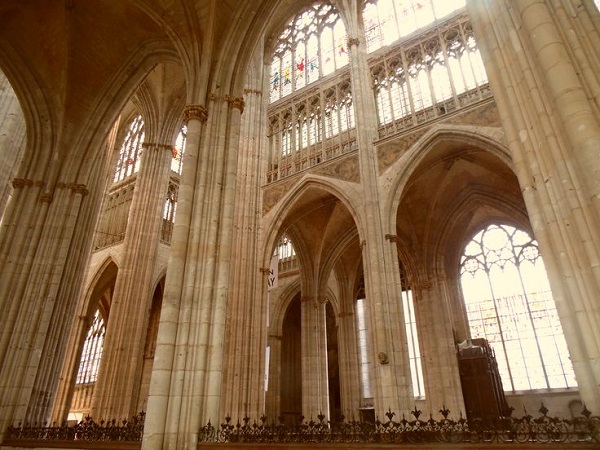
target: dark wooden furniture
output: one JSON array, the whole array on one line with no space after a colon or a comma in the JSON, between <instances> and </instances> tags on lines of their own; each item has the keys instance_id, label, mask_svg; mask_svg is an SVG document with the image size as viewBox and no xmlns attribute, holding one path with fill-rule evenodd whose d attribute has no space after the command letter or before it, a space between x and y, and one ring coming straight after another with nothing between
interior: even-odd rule
<instances>
[{"instance_id":1,"label":"dark wooden furniture","mask_svg":"<svg viewBox=\"0 0 600 450\"><path fill-rule=\"evenodd\" d=\"M494 351L485 339L474 339L467 343L458 345L458 359L461 382L467 418L471 420L477 418L487 419L508 416L509 412L496 360Z\"/></svg>"}]
</instances>

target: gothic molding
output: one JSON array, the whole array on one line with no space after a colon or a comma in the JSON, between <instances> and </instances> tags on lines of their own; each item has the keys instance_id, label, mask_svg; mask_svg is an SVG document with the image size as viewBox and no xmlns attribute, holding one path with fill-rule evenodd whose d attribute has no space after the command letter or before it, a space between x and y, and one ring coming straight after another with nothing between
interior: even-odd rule
<instances>
[{"instance_id":1,"label":"gothic molding","mask_svg":"<svg viewBox=\"0 0 600 450\"><path fill-rule=\"evenodd\" d=\"M184 121L186 124L190 120L194 119L199 121L204 124L207 122L208 116L208 111L204 106L200 105L187 105L183 111Z\"/></svg>"}]
</instances>

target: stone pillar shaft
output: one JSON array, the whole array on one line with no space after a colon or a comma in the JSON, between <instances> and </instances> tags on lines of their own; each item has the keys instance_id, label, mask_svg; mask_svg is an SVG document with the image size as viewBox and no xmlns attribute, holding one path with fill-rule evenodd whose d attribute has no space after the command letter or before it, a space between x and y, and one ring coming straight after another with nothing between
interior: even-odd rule
<instances>
[{"instance_id":1,"label":"stone pillar shaft","mask_svg":"<svg viewBox=\"0 0 600 450\"><path fill-rule=\"evenodd\" d=\"M597 195L598 183L598 159L591 148L598 148L599 131L597 114L586 97L580 76L564 38L571 30L556 28L560 21L555 19L544 2L498 0L494 5L470 0L468 6L502 121L533 229L545 263L582 398L591 411L600 411L600 311L596 294L600 288L600 275ZM598 66L597 59L590 58L589 65Z\"/></svg>"},{"instance_id":2,"label":"stone pillar shaft","mask_svg":"<svg viewBox=\"0 0 600 450\"><path fill-rule=\"evenodd\" d=\"M42 183L17 178L13 184L17 191L12 203L6 211L0 243L0 305L3 312L0 322L0 387L0 426L3 431L8 423L23 421L42 421L47 420L57 382L57 375L62 359L66 337L70 327L70 312L74 305L72 300L76 295L80 273L76 268L82 261L80 255L73 256L71 249L79 244L82 237L81 230L77 228L78 221L85 222L86 211L82 204L87 191L83 185L59 182L52 191L41 192Z\"/></svg>"},{"instance_id":3,"label":"stone pillar shaft","mask_svg":"<svg viewBox=\"0 0 600 450\"><path fill-rule=\"evenodd\" d=\"M268 299L266 277L256 268L260 266L259 244L260 225L259 227L260 189L263 160L262 156L264 135L263 126L265 113L261 91L248 91L241 126L240 153L245 156L239 160L233 237L234 253L242 257L232 259L229 306L227 328L227 360L224 370L224 384L228 387L224 390L221 410L236 420L245 416L257 418L265 412L264 399L265 347L266 346L267 324L266 314Z\"/></svg>"},{"instance_id":4,"label":"stone pillar shaft","mask_svg":"<svg viewBox=\"0 0 600 450\"><path fill-rule=\"evenodd\" d=\"M106 333L98 376L92 400L91 415L98 419L129 418L137 413L139 387L149 312L155 285L153 276L162 220L162 211L170 173L171 144L145 144L135 186L124 243L124 260L117 276Z\"/></svg>"},{"instance_id":5,"label":"stone pillar shaft","mask_svg":"<svg viewBox=\"0 0 600 450\"><path fill-rule=\"evenodd\" d=\"M390 227L385 223L380 210L380 196L378 184L377 154L374 150L373 141L376 136L377 117L370 79L365 44L358 39L349 39L351 76L353 88L353 100L356 116L356 127L360 166L360 176L364 194L364 204L362 211L364 215L363 256L367 302L367 313L370 332L373 367L374 404L376 414L382 418L389 407L398 413L408 413L412 407L413 401L406 335L403 325L404 321L400 301L401 288L399 270L395 245L386 241L385 227Z\"/></svg>"},{"instance_id":6,"label":"stone pillar shaft","mask_svg":"<svg viewBox=\"0 0 600 450\"><path fill-rule=\"evenodd\" d=\"M322 414L329 419L329 398L327 352L326 320L325 303L322 299L308 296L302 298L301 309L301 344L302 354L301 358L302 376L302 413L308 420L312 419L316 421L318 415Z\"/></svg>"}]
</instances>

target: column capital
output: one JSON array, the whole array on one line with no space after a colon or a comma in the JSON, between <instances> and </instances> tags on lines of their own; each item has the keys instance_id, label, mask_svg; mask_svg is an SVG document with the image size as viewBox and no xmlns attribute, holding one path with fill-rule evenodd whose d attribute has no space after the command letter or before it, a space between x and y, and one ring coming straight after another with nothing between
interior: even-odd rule
<instances>
[{"instance_id":1,"label":"column capital","mask_svg":"<svg viewBox=\"0 0 600 450\"><path fill-rule=\"evenodd\" d=\"M235 108L239 110L241 115L243 112L245 105L245 100L241 97L235 97L228 95L221 96L214 94L210 94L209 99L215 101L223 101L228 103L229 108Z\"/></svg>"},{"instance_id":2,"label":"column capital","mask_svg":"<svg viewBox=\"0 0 600 450\"><path fill-rule=\"evenodd\" d=\"M360 43L360 41L358 37L348 37L347 40L347 45L349 48L353 46L357 46L358 47Z\"/></svg>"},{"instance_id":3,"label":"column capital","mask_svg":"<svg viewBox=\"0 0 600 450\"><path fill-rule=\"evenodd\" d=\"M183 114L185 123L192 119L198 120L202 123L206 123L208 118L208 111L204 106L200 105L187 105L184 109Z\"/></svg>"},{"instance_id":4,"label":"column capital","mask_svg":"<svg viewBox=\"0 0 600 450\"><path fill-rule=\"evenodd\" d=\"M246 88L243 90L243 94L253 94L261 96L263 94L262 90L256 89L252 89Z\"/></svg>"},{"instance_id":5,"label":"column capital","mask_svg":"<svg viewBox=\"0 0 600 450\"><path fill-rule=\"evenodd\" d=\"M173 145L148 142L144 142L141 146L145 149L148 149L153 148L157 150L164 149L162 150L167 150L170 152L174 151L173 150Z\"/></svg>"},{"instance_id":6,"label":"column capital","mask_svg":"<svg viewBox=\"0 0 600 450\"><path fill-rule=\"evenodd\" d=\"M14 178L12 181L12 187L16 189L17 188L21 188L25 186L31 186L34 184L33 180L20 178Z\"/></svg>"},{"instance_id":7,"label":"column capital","mask_svg":"<svg viewBox=\"0 0 600 450\"><path fill-rule=\"evenodd\" d=\"M241 97L237 97L225 96L225 100L226 100L230 108L235 108L239 110L241 115L243 113L245 105L245 100Z\"/></svg>"}]
</instances>

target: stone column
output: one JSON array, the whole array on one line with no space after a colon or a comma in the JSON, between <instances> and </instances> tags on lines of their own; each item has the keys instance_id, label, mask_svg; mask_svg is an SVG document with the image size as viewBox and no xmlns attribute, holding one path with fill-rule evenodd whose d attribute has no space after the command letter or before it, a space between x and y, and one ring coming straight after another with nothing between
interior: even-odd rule
<instances>
[{"instance_id":1,"label":"stone column","mask_svg":"<svg viewBox=\"0 0 600 450\"><path fill-rule=\"evenodd\" d=\"M426 399L426 415L431 414L438 416L438 411L444 407L450 410L453 419L457 420L460 413L465 413L458 363L452 328L453 324L451 315L448 309L443 280L431 276L430 278L418 277L422 281L411 284L413 295L416 320L418 325L418 337L421 349Z\"/></svg>"},{"instance_id":2,"label":"stone column","mask_svg":"<svg viewBox=\"0 0 600 450\"><path fill-rule=\"evenodd\" d=\"M268 338L268 344L270 348L270 355L268 372L269 376L268 383L268 388L266 394L266 398L265 413L267 414L270 421L275 421L281 414L281 382L282 346L282 335L271 334Z\"/></svg>"},{"instance_id":3,"label":"stone column","mask_svg":"<svg viewBox=\"0 0 600 450\"><path fill-rule=\"evenodd\" d=\"M185 372L185 362L186 348L190 324L189 321L190 309L193 303L191 282L186 274L186 261L193 258L194 254L191 250L188 257L188 246L193 237L192 218L201 135L207 120L207 110L201 105L188 105L184 111L184 120L187 124L187 136L181 180L179 188L177 218L174 227L157 339L144 431L143 448L150 449L176 448L180 408L182 400L182 383Z\"/></svg>"},{"instance_id":4,"label":"stone column","mask_svg":"<svg viewBox=\"0 0 600 450\"><path fill-rule=\"evenodd\" d=\"M385 229L391 226L384 220L380 205L384 204L384 194L380 192L378 184L377 153L374 149L373 142L376 137L377 117L367 61L366 47L360 38L348 38L348 44L350 51L350 66L353 90L353 99L356 117L356 131L359 154L361 183L363 188L364 198L361 210L364 227L361 231L363 250L367 312L371 342L371 359L374 363L373 376L375 414L384 419L384 412L390 409L398 414L407 413L412 409L413 401L408 355L408 350L400 299L401 287L395 243L387 241Z\"/></svg>"},{"instance_id":5,"label":"stone column","mask_svg":"<svg viewBox=\"0 0 600 450\"><path fill-rule=\"evenodd\" d=\"M360 369L357 331L356 322L356 316L352 310L343 309L338 316L339 330L339 336L338 341L340 381L342 414L349 420L360 418L360 402L361 398L360 391L361 387L360 380ZM346 292L350 297L348 302L343 303L347 305L355 301L352 297L352 292Z\"/></svg>"},{"instance_id":6,"label":"stone column","mask_svg":"<svg viewBox=\"0 0 600 450\"><path fill-rule=\"evenodd\" d=\"M69 332L74 304L82 274L79 268L84 264L86 251L85 238L92 222L85 201L88 191L83 184L58 182L52 189L44 189L44 182L20 178L13 181L15 193L4 216L0 238L0 308L3 312L0 319L0 430L5 430L8 424L21 421L42 422L47 419L58 380L57 376L64 352L64 346Z\"/></svg>"},{"instance_id":7,"label":"stone column","mask_svg":"<svg viewBox=\"0 0 600 450\"><path fill-rule=\"evenodd\" d=\"M596 95L599 69L595 49L573 31L582 29L589 18L584 8L567 15L560 2L552 6L538 0L481 2L468 0L468 7L505 131L535 236L539 242L576 375L582 399L592 412L600 411L600 311L597 293L600 289L600 244L598 210L598 197L600 186L600 164L597 155L600 144L600 123ZM595 79L588 68L594 68ZM581 51L586 44L589 51Z\"/></svg>"},{"instance_id":8,"label":"stone column","mask_svg":"<svg viewBox=\"0 0 600 450\"><path fill-rule=\"evenodd\" d=\"M143 362L143 354L149 315L154 290L153 277L162 223L162 213L170 172L170 163L172 155L172 145L168 144L144 143L140 166L135 185L124 243L124 258L117 276L109 320L106 325L106 332L102 357L91 405L91 415L96 419L112 419L129 418L137 413L139 387Z\"/></svg>"},{"instance_id":9,"label":"stone column","mask_svg":"<svg viewBox=\"0 0 600 450\"><path fill-rule=\"evenodd\" d=\"M233 251L238 257L232 259L230 296L227 315L226 354L227 359L224 369L224 392L221 410L230 415L235 420L240 419L246 415L256 421L265 412L264 395L265 353L267 330L267 277L257 269L260 265L260 228L261 180L263 161L262 155L265 136L266 111L263 105L262 91L254 90L246 90L244 112L242 116L235 209L233 239Z\"/></svg>"},{"instance_id":10,"label":"stone column","mask_svg":"<svg viewBox=\"0 0 600 450\"><path fill-rule=\"evenodd\" d=\"M179 196L180 205L183 209L183 219L178 215L173 237L174 246L170 257L155 357L159 362L153 370L148 407L149 426L145 431L143 449L182 448L196 448L199 429L209 421L217 422L222 416L220 406L222 393L223 351L230 271L229 267L232 250L232 234L240 119L244 104L242 99L213 94L209 96L211 103L211 114L201 140L202 118L208 117L203 107L188 107L188 145L192 156L186 159Z\"/></svg>"},{"instance_id":11,"label":"stone column","mask_svg":"<svg viewBox=\"0 0 600 450\"><path fill-rule=\"evenodd\" d=\"M318 416L322 414L329 420L329 401L326 328L326 298L305 296L301 300L301 346L302 354L301 358L302 376L302 414L309 420L318 420Z\"/></svg>"},{"instance_id":12,"label":"stone column","mask_svg":"<svg viewBox=\"0 0 600 450\"><path fill-rule=\"evenodd\" d=\"M26 130L25 121L20 105L15 93L4 75L0 71L0 219L2 218L3 212L12 191L10 180L15 174L22 157L26 142L25 137Z\"/></svg>"}]
</instances>

